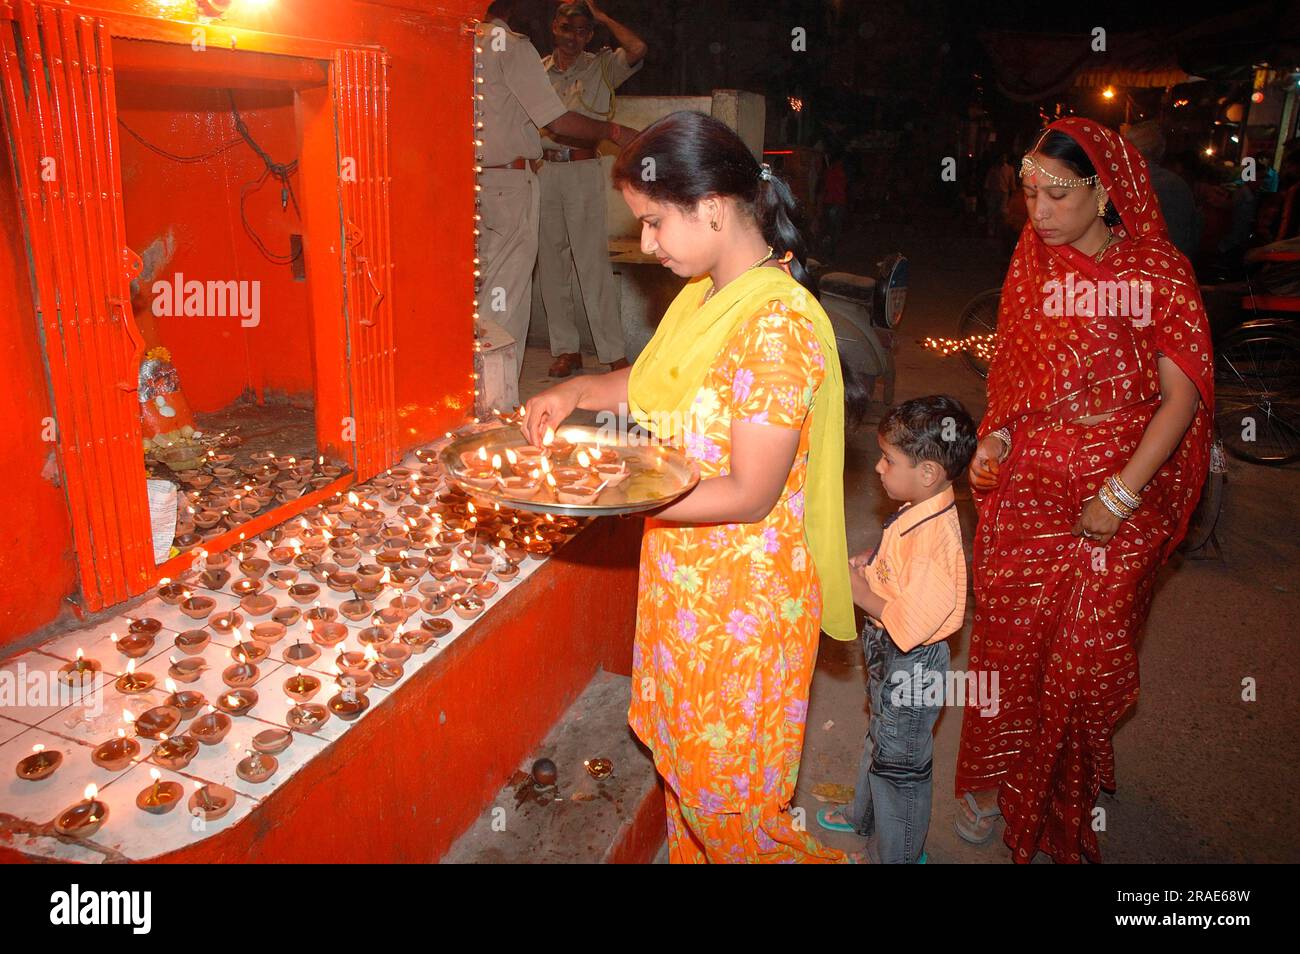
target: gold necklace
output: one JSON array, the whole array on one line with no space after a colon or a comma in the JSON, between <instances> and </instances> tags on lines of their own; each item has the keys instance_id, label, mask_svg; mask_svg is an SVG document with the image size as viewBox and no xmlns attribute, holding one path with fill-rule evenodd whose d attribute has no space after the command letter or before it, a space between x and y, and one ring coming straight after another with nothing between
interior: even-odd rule
<instances>
[{"instance_id":1,"label":"gold necklace","mask_svg":"<svg viewBox=\"0 0 1300 954\"><path fill-rule=\"evenodd\" d=\"M774 249L768 245L766 254L761 258L746 269L745 272L761 266L774 257ZM717 290L716 283L706 293L700 305L702 305L708 302Z\"/></svg>"}]
</instances>

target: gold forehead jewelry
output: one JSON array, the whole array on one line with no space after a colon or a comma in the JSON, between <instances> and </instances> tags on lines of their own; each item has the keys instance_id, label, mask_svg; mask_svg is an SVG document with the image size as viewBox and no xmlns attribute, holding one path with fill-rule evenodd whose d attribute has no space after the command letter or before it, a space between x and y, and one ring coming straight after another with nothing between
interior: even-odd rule
<instances>
[{"instance_id":1,"label":"gold forehead jewelry","mask_svg":"<svg viewBox=\"0 0 1300 954\"><path fill-rule=\"evenodd\" d=\"M1067 178L1058 176L1046 170L1030 156L1026 155L1022 159L1020 174L1021 179L1034 174L1046 180L1052 186L1064 188L1073 188L1083 186L1091 186L1099 183L1099 175L1095 174L1088 177Z\"/></svg>"}]
</instances>

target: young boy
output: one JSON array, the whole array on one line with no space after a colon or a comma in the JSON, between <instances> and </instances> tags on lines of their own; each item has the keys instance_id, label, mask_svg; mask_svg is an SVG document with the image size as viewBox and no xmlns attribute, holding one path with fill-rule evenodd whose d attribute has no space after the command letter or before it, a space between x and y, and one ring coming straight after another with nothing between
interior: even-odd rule
<instances>
[{"instance_id":1,"label":"young boy","mask_svg":"<svg viewBox=\"0 0 1300 954\"><path fill-rule=\"evenodd\" d=\"M854 602L869 615L862 632L868 674L871 716L853 804L842 810L823 810L817 815L824 828L872 837L865 859L873 863L915 863L921 861L931 813L933 729L938 717L949 664L947 637L961 628L966 598L966 568L951 482L967 468L976 446L976 426L960 402L943 394L906 401L881 420L878 435L881 457L876 468L888 497L905 505L885 520L881 541L875 549L850 559Z\"/></svg>"}]
</instances>

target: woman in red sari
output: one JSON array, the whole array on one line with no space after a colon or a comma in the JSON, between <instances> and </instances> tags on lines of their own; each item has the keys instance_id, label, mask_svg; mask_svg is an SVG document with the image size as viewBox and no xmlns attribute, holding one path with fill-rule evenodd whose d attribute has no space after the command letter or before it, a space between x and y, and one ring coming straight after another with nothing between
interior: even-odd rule
<instances>
[{"instance_id":1,"label":"woman in red sari","mask_svg":"<svg viewBox=\"0 0 1300 954\"><path fill-rule=\"evenodd\" d=\"M1021 175L1029 216L1003 286L998 323L998 347L988 375L988 406L970 476L980 511L974 551L975 614L969 666L998 674L997 710L965 709L956 779L959 835L977 844L991 839L999 813L1006 823L1004 839L1016 862L1028 862L1041 850L1058 862L1101 861L1092 816L1099 789L1115 789L1112 732L1138 695L1137 637L1149 610L1156 573L1185 533L1208 467L1213 374L1208 329L1192 268L1170 242L1142 157L1116 133L1090 120L1074 117L1050 125L1022 162Z\"/></svg>"}]
</instances>

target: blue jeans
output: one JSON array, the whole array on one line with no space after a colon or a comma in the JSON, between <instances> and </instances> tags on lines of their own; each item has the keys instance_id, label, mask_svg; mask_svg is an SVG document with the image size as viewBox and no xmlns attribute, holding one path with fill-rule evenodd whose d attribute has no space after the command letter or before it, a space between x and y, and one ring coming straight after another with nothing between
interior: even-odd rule
<instances>
[{"instance_id":1,"label":"blue jeans","mask_svg":"<svg viewBox=\"0 0 1300 954\"><path fill-rule=\"evenodd\" d=\"M872 863L915 863L922 853L930 821L932 798L933 730L943 703L943 690L950 659L947 640L901 652L885 630L868 621L862 631L872 714L852 805L842 815L861 836L874 838L867 850Z\"/></svg>"}]
</instances>

